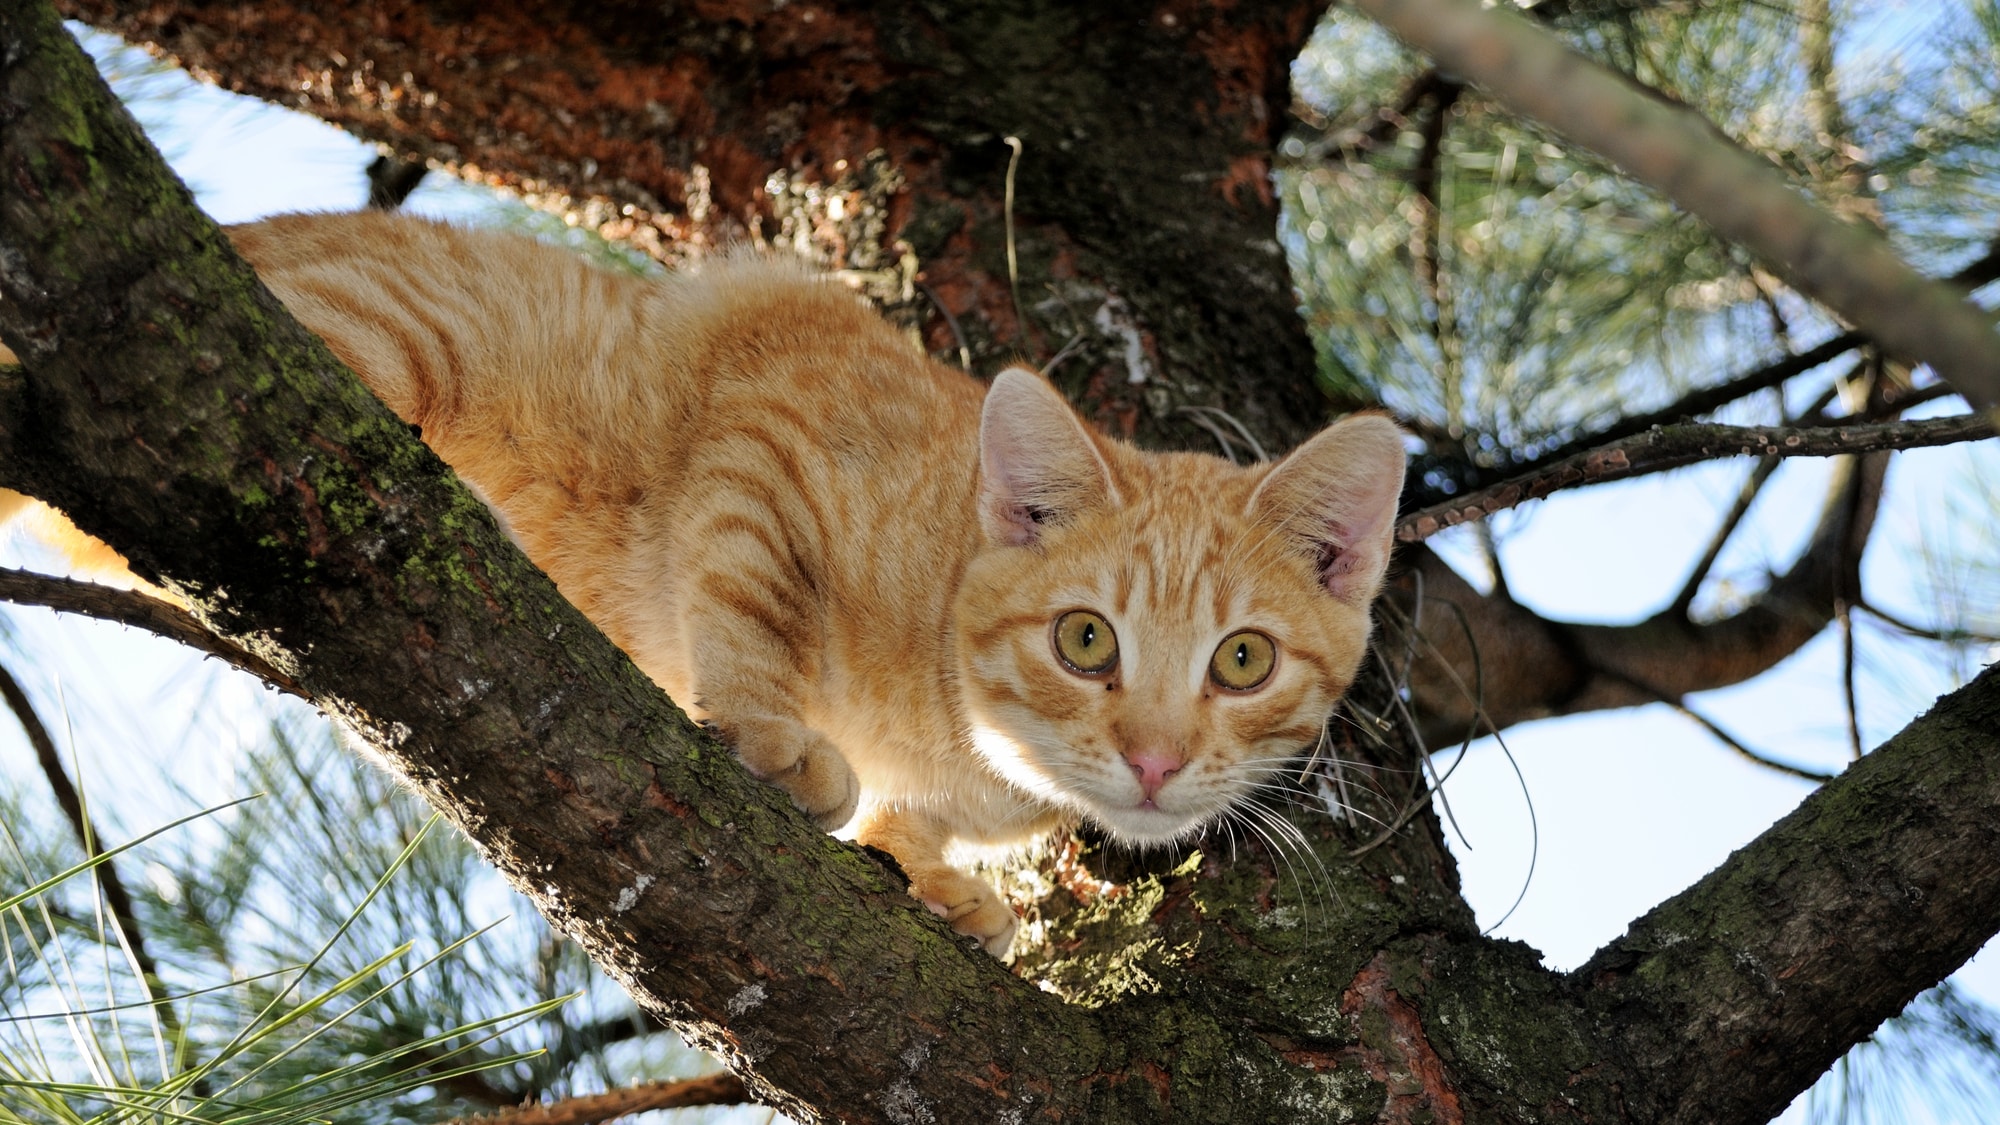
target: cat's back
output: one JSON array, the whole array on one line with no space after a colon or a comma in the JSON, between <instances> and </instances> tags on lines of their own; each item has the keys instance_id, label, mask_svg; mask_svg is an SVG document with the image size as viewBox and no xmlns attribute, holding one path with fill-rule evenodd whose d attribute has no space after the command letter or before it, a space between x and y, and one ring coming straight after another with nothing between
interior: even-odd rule
<instances>
[{"instance_id":1,"label":"cat's back","mask_svg":"<svg viewBox=\"0 0 2000 1125\"><path fill-rule=\"evenodd\" d=\"M630 477L673 470L685 452L735 425L797 418L809 423L793 435L807 445L894 441L915 430L974 426L982 392L969 378L930 362L857 295L796 260L741 249L664 276L640 277L599 268L571 251L516 234L463 227L400 214L285 215L230 230L231 238L280 298L461 473L498 476L507 464L566 481L571 488L626 487Z\"/></svg>"},{"instance_id":2,"label":"cat's back","mask_svg":"<svg viewBox=\"0 0 2000 1125\"><path fill-rule=\"evenodd\" d=\"M679 567L693 509L722 488L749 494L803 562L867 574L879 551L903 559L894 528L955 543L966 537L981 389L971 378L933 363L847 288L797 262L746 252L719 255L695 268L652 277L615 273L519 234L465 228L392 213L285 216L230 230L232 240L284 303L506 518L516 539L581 607L631 650L636 597L660 602L659 577ZM839 527L869 527L854 555L821 533ZM898 519L885 533L884 514L914 511L917 520ZM896 585L898 565L876 575Z\"/></svg>"}]
</instances>

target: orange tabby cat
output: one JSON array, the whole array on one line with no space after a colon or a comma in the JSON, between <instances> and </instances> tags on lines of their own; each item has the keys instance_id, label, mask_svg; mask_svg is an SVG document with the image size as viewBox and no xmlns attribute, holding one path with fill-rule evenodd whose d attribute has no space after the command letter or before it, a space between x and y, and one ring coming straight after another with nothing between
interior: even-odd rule
<instances>
[{"instance_id":1,"label":"orange tabby cat","mask_svg":"<svg viewBox=\"0 0 2000 1125\"><path fill-rule=\"evenodd\" d=\"M1385 418L1359 415L1328 428L1280 463L1237 467L1206 455L1144 453L1093 431L1039 375L1008 369L987 385L925 359L853 295L792 265L737 260L657 281L616 276L525 238L373 213L279 218L230 232L269 287L495 508L528 555L691 715L712 722L753 773L783 787L817 821L893 853L912 880L911 892L997 955L1006 951L1016 920L992 888L950 864L951 844L1011 844L1085 817L1124 841L1163 841L1190 835L1242 799L1318 732L1363 656L1404 469L1400 432Z\"/></svg>"}]
</instances>

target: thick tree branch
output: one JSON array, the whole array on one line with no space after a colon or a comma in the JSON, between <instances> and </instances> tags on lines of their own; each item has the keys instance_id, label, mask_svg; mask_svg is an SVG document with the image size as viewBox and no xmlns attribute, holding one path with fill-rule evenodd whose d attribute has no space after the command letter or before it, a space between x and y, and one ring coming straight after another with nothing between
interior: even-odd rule
<instances>
[{"instance_id":1,"label":"thick tree branch","mask_svg":"<svg viewBox=\"0 0 2000 1125\"><path fill-rule=\"evenodd\" d=\"M876 271L903 241L938 301L910 301L900 312L941 355L963 336L974 368L985 373L1033 354L1035 337L1087 339L1058 377L1107 426L1159 444L1202 440L1180 405L1226 409L1270 448L1289 448L1323 423L1328 405L1312 380L1312 344L1293 308L1269 179L1270 153L1287 121L1289 67L1324 3L1302 0L1185 8L1148 18L1107 0L1039 8L846 0L774 6L753 16L730 5L443 5L415 0L278 0L162 4L147 0L62 0L64 15L155 47L227 88L309 113L433 167L525 193L671 262L750 236L806 240L834 266ZM1027 326L1016 314L1000 238L1008 135L1024 141L1014 210ZM1127 335L1147 358L1127 369ZM842 203L831 212L805 196Z\"/></svg>"},{"instance_id":2,"label":"thick tree branch","mask_svg":"<svg viewBox=\"0 0 2000 1125\"><path fill-rule=\"evenodd\" d=\"M1689 890L1658 907L1571 975L1604 1034L1626 1044L1652 1083L1631 1090L1633 1116L1647 1121L1766 1121L1853 1042L1903 1007L1924 987L1917 981L1942 978L1976 952L2000 925L2000 666L1987 671L1807 799L1806 803Z\"/></svg>"},{"instance_id":3,"label":"thick tree branch","mask_svg":"<svg viewBox=\"0 0 2000 1125\"><path fill-rule=\"evenodd\" d=\"M1731 456L1758 456L1770 458L1816 457L1925 447L1988 439L1994 436L1993 423L1982 415L1968 414L1936 419L1821 427L1743 427L1701 423L1661 426L1639 436L1618 441L1456 499L1404 515L1397 523L1397 539L1407 543L1420 542L1443 530L1569 488L1630 478Z\"/></svg>"},{"instance_id":4,"label":"thick tree branch","mask_svg":"<svg viewBox=\"0 0 2000 1125\"><path fill-rule=\"evenodd\" d=\"M1764 160L1735 145L1689 107L1648 96L1612 71L1582 56L1530 21L1484 9L1470 0L1353 0L1354 5L1451 72L1465 76L1515 111L1540 121L1610 159L1632 177L1660 191L1710 224L1722 236L1751 250L1796 288L1822 302L1896 355L1926 362L1978 408L2000 408L2000 341L1992 316L1969 303L1955 289L1924 278L1900 259L1876 231L1837 220L1819 210Z\"/></svg>"}]
</instances>

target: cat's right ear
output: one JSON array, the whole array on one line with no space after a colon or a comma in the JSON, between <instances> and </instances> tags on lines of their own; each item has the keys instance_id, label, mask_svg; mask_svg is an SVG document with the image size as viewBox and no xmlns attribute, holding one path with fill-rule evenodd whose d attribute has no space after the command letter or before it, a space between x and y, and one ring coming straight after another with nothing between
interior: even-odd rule
<instances>
[{"instance_id":1,"label":"cat's right ear","mask_svg":"<svg viewBox=\"0 0 2000 1125\"><path fill-rule=\"evenodd\" d=\"M1043 377L1019 367L1003 370L992 381L985 400L980 431L982 526L992 543L1029 546L1038 540L1044 526L1062 521L1067 515L1121 500L1102 454L1064 398Z\"/></svg>"}]
</instances>

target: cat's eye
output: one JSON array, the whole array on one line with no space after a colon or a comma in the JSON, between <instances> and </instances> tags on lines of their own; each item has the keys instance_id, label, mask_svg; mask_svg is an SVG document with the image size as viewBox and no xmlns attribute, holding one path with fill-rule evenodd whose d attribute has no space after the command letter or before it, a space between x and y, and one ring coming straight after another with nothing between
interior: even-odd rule
<instances>
[{"instance_id":1,"label":"cat's eye","mask_svg":"<svg viewBox=\"0 0 2000 1125\"><path fill-rule=\"evenodd\" d=\"M1074 671L1086 674L1102 673L1110 669L1117 661L1118 649L1116 637L1109 624L1098 614L1084 610L1066 612L1056 619L1053 632L1054 647L1061 660Z\"/></svg>"},{"instance_id":2,"label":"cat's eye","mask_svg":"<svg viewBox=\"0 0 2000 1125\"><path fill-rule=\"evenodd\" d=\"M1247 691L1260 685L1268 678L1275 664L1277 646L1267 635L1253 631L1242 631L1229 636L1219 645L1212 658L1210 672L1215 682L1225 688L1237 691Z\"/></svg>"}]
</instances>

